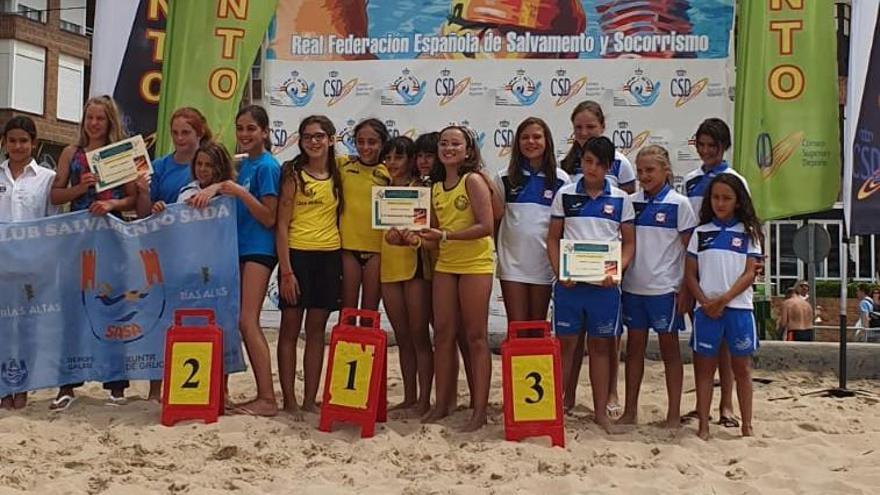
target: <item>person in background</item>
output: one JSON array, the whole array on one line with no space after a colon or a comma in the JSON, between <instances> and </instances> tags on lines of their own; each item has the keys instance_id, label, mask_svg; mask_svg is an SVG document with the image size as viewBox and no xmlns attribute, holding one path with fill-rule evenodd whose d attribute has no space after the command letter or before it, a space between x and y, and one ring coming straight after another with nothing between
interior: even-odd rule
<instances>
[{"instance_id":1,"label":"person in background","mask_svg":"<svg viewBox=\"0 0 880 495\"><path fill-rule=\"evenodd\" d=\"M815 337L814 333L812 317L812 309L809 303L798 295L796 290L793 286L786 291L786 297L780 307L778 326L782 339L786 341L813 341Z\"/></svg>"},{"instance_id":2,"label":"person in background","mask_svg":"<svg viewBox=\"0 0 880 495\"><path fill-rule=\"evenodd\" d=\"M5 124L2 135L4 145L8 158L0 164L0 222L13 222L37 219L51 215L55 211L49 200L51 188L56 173L48 168L39 166L33 158L33 154L36 148L37 130L33 120L25 116L15 116ZM23 409L26 405L28 392L21 392L5 396L0 401L0 409Z\"/></svg>"}]
</instances>

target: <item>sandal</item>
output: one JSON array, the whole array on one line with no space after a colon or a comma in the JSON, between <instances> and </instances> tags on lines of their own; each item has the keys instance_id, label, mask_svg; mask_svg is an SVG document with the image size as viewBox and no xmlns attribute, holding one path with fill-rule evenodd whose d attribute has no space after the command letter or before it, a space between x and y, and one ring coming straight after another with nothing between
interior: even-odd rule
<instances>
[{"instance_id":1,"label":"sandal","mask_svg":"<svg viewBox=\"0 0 880 495\"><path fill-rule=\"evenodd\" d=\"M116 397L111 394L108 395L108 402L106 402L106 405L111 406L121 406L127 404L127 398L123 396L121 397Z\"/></svg>"},{"instance_id":2,"label":"sandal","mask_svg":"<svg viewBox=\"0 0 880 495\"><path fill-rule=\"evenodd\" d=\"M717 424L727 428L738 428L740 425L739 421L735 417L721 416Z\"/></svg>"},{"instance_id":3,"label":"sandal","mask_svg":"<svg viewBox=\"0 0 880 495\"><path fill-rule=\"evenodd\" d=\"M606 407L606 412L609 418L614 419L618 419L623 413L623 408L618 404L608 404Z\"/></svg>"},{"instance_id":4,"label":"sandal","mask_svg":"<svg viewBox=\"0 0 880 495\"><path fill-rule=\"evenodd\" d=\"M49 407L49 411L58 413L67 410L77 399L77 397L72 395L67 395L65 394L53 400Z\"/></svg>"},{"instance_id":5,"label":"sandal","mask_svg":"<svg viewBox=\"0 0 880 495\"><path fill-rule=\"evenodd\" d=\"M697 410L692 410L686 414L681 416L680 420L682 424L687 424L694 420L699 420L699 414ZM711 414L707 420L712 421Z\"/></svg>"}]
</instances>

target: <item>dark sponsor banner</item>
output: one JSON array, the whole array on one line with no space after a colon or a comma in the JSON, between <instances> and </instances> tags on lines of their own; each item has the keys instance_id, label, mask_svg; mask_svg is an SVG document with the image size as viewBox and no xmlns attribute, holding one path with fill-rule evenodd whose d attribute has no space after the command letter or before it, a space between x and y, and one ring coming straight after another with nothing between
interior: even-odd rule
<instances>
[{"instance_id":1,"label":"dark sponsor banner","mask_svg":"<svg viewBox=\"0 0 880 495\"><path fill-rule=\"evenodd\" d=\"M880 41L880 13L874 30L873 41L864 86L863 98L857 121L853 152L853 165L851 181L852 193L850 234L857 235L880 234Z\"/></svg>"},{"instance_id":2,"label":"dark sponsor banner","mask_svg":"<svg viewBox=\"0 0 880 495\"><path fill-rule=\"evenodd\" d=\"M163 57L163 49L167 13L165 3L157 0L140 0L137 13L128 42L113 95L122 112L125 126L130 135L139 134L144 136L148 148L152 153L155 137Z\"/></svg>"}]
</instances>

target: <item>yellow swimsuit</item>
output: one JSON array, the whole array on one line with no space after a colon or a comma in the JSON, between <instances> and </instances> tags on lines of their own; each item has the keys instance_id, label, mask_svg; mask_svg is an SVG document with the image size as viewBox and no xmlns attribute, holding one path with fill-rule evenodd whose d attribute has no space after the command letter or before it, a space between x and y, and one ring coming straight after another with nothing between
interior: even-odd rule
<instances>
[{"instance_id":1,"label":"yellow swimsuit","mask_svg":"<svg viewBox=\"0 0 880 495\"><path fill-rule=\"evenodd\" d=\"M315 178L303 171L301 175L304 185L304 193L297 184L290 225L288 229L288 244L291 249L310 251L331 251L340 249L341 245L339 230L337 226L337 214L338 198L334 195L332 176L322 180Z\"/></svg>"},{"instance_id":2,"label":"yellow swimsuit","mask_svg":"<svg viewBox=\"0 0 880 495\"><path fill-rule=\"evenodd\" d=\"M491 236L486 236L478 239L468 240L451 240L440 243L439 257L435 268L436 272L455 274L492 274L494 270L494 244ZM475 219L466 187L467 177L471 174L465 174L451 190L445 190L442 182L432 185L432 205L439 224L439 228L448 232L457 232L465 229L475 224Z\"/></svg>"},{"instance_id":3,"label":"yellow swimsuit","mask_svg":"<svg viewBox=\"0 0 880 495\"><path fill-rule=\"evenodd\" d=\"M384 164L369 166L361 164L356 157L348 156L337 157L337 165L341 174L344 205L339 225L342 249L370 253L380 253L384 231L372 230L371 213L371 191L373 186L386 186L390 184L390 176Z\"/></svg>"}]
</instances>

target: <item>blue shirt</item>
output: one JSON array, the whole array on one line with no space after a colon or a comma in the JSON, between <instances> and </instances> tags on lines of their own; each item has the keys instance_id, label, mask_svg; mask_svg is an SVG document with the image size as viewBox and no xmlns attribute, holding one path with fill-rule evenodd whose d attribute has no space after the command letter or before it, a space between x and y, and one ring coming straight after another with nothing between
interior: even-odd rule
<instances>
[{"instance_id":1,"label":"blue shirt","mask_svg":"<svg viewBox=\"0 0 880 495\"><path fill-rule=\"evenodd\" d=\"M154 172L151 179L150 192L151 202L163 201L167 204L177 203L178 194L183 187L193 180L190 164L176 163L173 158L173 152L152 162Z\"/></svg>"},{"instance_id":2,"label":"blue shirt","mask_svg":"<svg viewBox=\"0 0 880 495\"><path fill-rule=\"evenodd\" d=\"M238 175L237 182L259 201L265 196L278 196L281 171L278 161L268 152L264 151L257 159L246 158L242 161ZM265 255L276 256L276 251L274 239L274 229L264 227L248 210L240 199L237 204L238 239L239 256L254 255Z\"/></svg>"}]
</instances>

